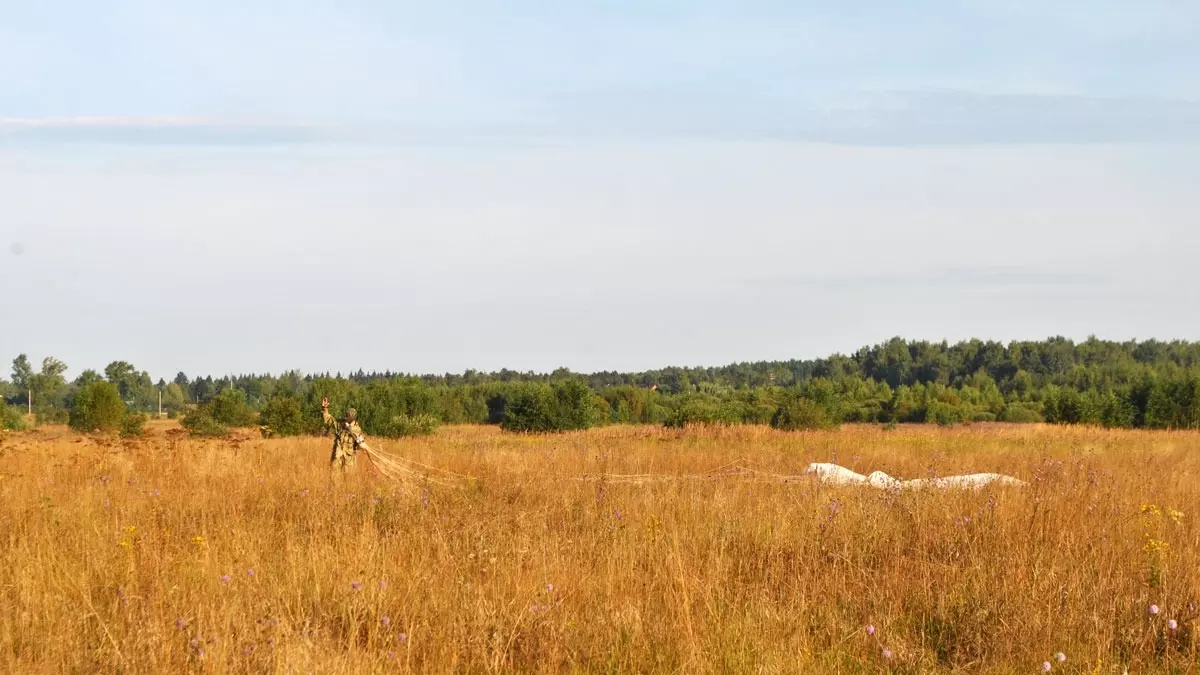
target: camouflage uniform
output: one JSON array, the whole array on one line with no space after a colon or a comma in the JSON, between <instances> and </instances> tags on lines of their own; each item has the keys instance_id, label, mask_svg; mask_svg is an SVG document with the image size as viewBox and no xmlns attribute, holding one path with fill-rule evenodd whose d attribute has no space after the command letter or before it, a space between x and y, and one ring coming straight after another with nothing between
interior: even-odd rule
<instances>
[{"instance_id":1,"label":"camouflage uniform","mask_svg":"<svg viewBox=\"0 0 1200 675\"><path fill-rule=\"evenodd\" d=\"M352 469L355 465L355 458L359 447L365 443L365 437L361 428L351 415L346 419L336 420L327 410L323 410L323 417L326 427L332 428L334 439L331 460L331 468Z\"/></svg>"}]
</instances>

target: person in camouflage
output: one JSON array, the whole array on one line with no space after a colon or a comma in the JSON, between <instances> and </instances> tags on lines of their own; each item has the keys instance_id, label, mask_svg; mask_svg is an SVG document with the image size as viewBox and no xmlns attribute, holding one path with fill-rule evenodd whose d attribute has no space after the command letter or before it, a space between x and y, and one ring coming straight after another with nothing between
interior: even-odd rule
<instances>
[{"instance_id":1,"label":"person in camouflage","mask_svg":"<svg viewBox=\"0 0 1200 675\"><path fill-rule=\"evenodd\" d=\"M341 419L335 419L329 412L329 400L326 396L322 401L322 413L325 426L332 429L334 439L331 460L331 468L350 469L354 467L356 455L360 447L365 446L365 436L361 428L358 424L356 410L352 408L348 409L345 416Z\"/></svg>"}]
</instances>

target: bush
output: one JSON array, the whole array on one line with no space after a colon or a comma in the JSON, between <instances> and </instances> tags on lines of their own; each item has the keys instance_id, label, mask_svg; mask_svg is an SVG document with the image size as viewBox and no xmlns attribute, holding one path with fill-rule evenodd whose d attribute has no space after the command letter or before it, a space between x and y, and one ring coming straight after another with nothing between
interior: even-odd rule
<instances>
[{"instance_id":1,"label":"bush","mask_svg":"<svg viewBox=\"0 0 1200 675\"><path fill-rule=\"evenodd\" d=\"M191 434L197 436L222 436L228 431L227 427L214 419L207 404L198 407L185 415L181 421L181 426Z\"/></svg>"},{"instance_id":2,"label":"bush","mask_svg":"<svg viewBox=\"0 0 1200 675\"><path fill-rule=\"evenodd\" d=\"M271 399L263 409L259 417L259 423L264 437L302 435L308 425L299 400L293 397L286 396Z\"/></svg>"},{"instance_id":3,"label":"bush","mask_svg":"<svg viewBox=\"0 0 1200 675\"><path fill-rule=\"evenodd\" d=\"M548 385L533 383L516 388L504 397L501 418L501 426L505 431L539 433L557 431L554 408L555 404L552 390Z\"/></svg>"},{"instance_id":4,"label":"bush","mask_svg":"<svg viewBox=\"0 0 1200 675\"><path fill-rule=\"evenodd\" d=\"M1043 417L1034 404L1010 403L1002 411L999 417L1000 421L1011 423L1026 424L1040 423L1044 421Z\"/></svg>"},{"instance_id":5,"label":"bush","mask_svg":"<svg viewBox=\"0 0 1200 675\"><path fill-rule=\"evenodd\" d=\"M120 429L125 415L125 405L116 386L107 382L97 381L87 385L75 393L71 402L68 423L71 428L82 433L97 431L116 431Z\"/></svg>"},{"instance_id":6,"label":"bush","mask_svg":"<svg viewBox=\"0 0 1200 675\"><path fill-rule=\"evenodd\" d=\"M393 438L432 435L442 422L435 416L426 414L417 414L413 415L401 414L395 416L386 430L385 436Z\"/></svg>"},{"instance_id":7,"label":"bush","mask_svg":"<svg viewBox=\"0 0 1200 675\"><path fill-rule=\"evenodd\" d=\"M504 397L501 426L505 431L536 433L559 432L586 429L598 424L607 414L600 406L608 404L597 398L588 385L580 380L565 380L550 385L542 383L528 383L515 387Z\"/></svg>"},{"instance_id":8,"label":"bush","mask_svg":"<svg viewBox=\"0 0 1200 675\"><path fill-rule=\"evenodd\" d=\"M249 427L255 424L255 414L248 406L244 392L234 389L228 389L216 395L209 403L205 404L210 410L210 417L219 424L231 427Z\"/></svg>"},{"instance_id":9,"label":"bush","mask_svg":"<svg viewBox=\"0 0 1200 675\"><path fill-rule=\"evenodd\" d=\"M681 428L691 425L736 425L742 423L742 410L737 406L726 405L723 401L708 395L699 394L686 396L667 416L664 422L664 426L672 428Z\"/></svg>"},{"instance_id":10,"label":"bush","mask_svg":"<svg viewBox=\"0 0 1200 675\"><path fill-rule=\"evenodd\" d=\"M0 429L17 430L23 430L25 427L24 417L20 409L5 404L0 399Z\"/></svg>"},{"instance_id":11,"label":"bush","mask_svg":"<svg viewBox=\"0 0 1200 675\"><path fill-rule=\"evenodd\" d=\"M799 398L794 401L779 407L770 421L773 428L787 431L832 429L837 426L825 406L806 398Z\"/></svg>"},{"instance_id":12,"label":"bush","mask_svg":"<svg viewBox=\"0 0 1200 675\"><path fill-rule=\"evenodd\" d=\"M145 426L148 416L143 413L131 412L126 414L122 420L120 430L121 436L128 438L140 437L145 434Z\"/></svg>"},{"instance_id":13,"label":"bush","mask_svg":"<svg viewBox=\"0 0 1200 675\"><path fill-rule=\"evenodd\" d=\"M934 401L927 406L925 413L925 422L930 423L935 423L942 426L949 426L965 422L969 418L965 410L960 406L950 404L939 401Z\"/></svg>"}]
</instances>

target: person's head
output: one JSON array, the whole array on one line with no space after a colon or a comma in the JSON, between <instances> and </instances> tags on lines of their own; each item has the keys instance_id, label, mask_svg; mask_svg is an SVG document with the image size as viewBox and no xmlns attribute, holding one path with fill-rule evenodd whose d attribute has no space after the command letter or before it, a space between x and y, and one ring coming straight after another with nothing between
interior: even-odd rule
<instances>
[{"instance_id":1,"label":"person's head","mask_svg":"<svg viewBox=\"0 0 1200 675\"><path fill-rule=\"evenodd\" d=\"M346 410L345 418L347 422L356 422L357 418L357 412L355 408L350 408Z\"/></svg>"}]
</instances>

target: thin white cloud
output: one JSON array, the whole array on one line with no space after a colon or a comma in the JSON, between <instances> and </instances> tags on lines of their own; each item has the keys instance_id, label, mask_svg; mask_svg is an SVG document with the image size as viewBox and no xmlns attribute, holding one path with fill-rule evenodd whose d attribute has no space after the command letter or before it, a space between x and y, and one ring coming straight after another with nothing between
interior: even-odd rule
<instances>
[{"instance_id":1,"label":"thin white cloud","mask_svg":"<svg viewBox=\"0 0 1200 675\"><path fill-rule=\"evenodd\" d=\"M63 143L102 143L128 145L265 145L310 142L331 138L335 132L334 127L312 124L285 123L270 121L233 121L199 117L153 116L104 117L96 116L75 116L71 117L0 117L0 141Z\"/></svg>"}]
</instances>

